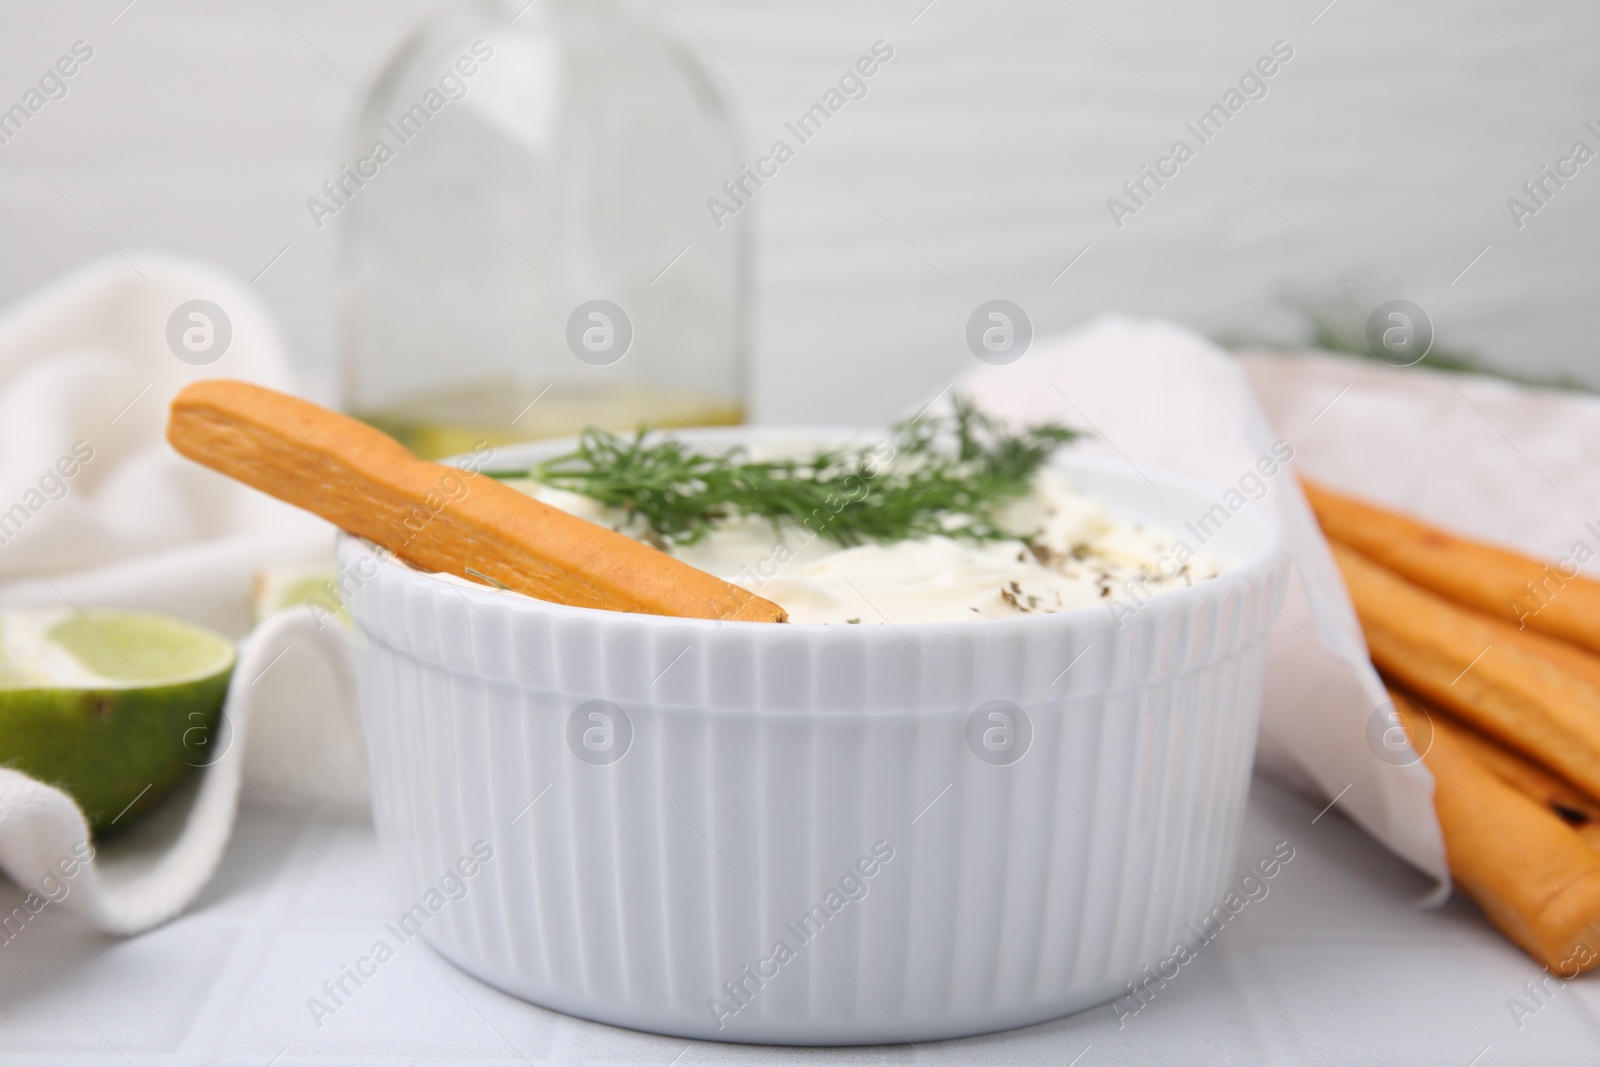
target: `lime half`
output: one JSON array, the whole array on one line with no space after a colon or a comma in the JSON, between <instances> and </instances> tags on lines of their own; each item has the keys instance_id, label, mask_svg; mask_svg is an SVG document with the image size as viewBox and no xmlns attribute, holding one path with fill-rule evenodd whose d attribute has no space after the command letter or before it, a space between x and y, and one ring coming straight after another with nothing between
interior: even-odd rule
<instances>
[{"instance_id":1,"label":"lime half","mask_svg":"<svg viewBox=\"0 0 1600 1067\"><path fill-rule=\"evenodd\" d=\"M306 606L320 627L323 619L336 618L349 629L352 625L337 588L337 575L331 566L304 565L272 567L257 571L254 576L252 594L252 609L254 621L259 623L272 613L290 608Z\"/></svg>"},{"instance_id":2,"label":"lime half","mask_svg":"<svg viewBox=\"0 0 1600 1067\"><path fill-rule=\"evenodd\" d=\"M156 803L195 768L220 758L225 741L219 719L236 656L233 643L212 631L167 616L112 610L67 611L50 613L0 613L0 763L61 788L76 799L96 833L123 826Z\"/></svg>"}]
</instances>

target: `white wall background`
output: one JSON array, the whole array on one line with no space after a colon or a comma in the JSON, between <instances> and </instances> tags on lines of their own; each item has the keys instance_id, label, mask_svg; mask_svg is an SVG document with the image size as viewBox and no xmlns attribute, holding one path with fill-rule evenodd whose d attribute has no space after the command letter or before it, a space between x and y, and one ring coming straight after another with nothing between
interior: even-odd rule
<instances>
[{"instance_id":1,"label":"white wall background","mask_svg":"<svg viewBox=\"0 0 1600 1067\"><path fill-rule=\"evenodd\" d=\"M1586 167L1519 232L1504 201L1580 137L1600 149L1583 121L1600 119L1600 7L1577 0L1295 0L1220 0L1208 4L1121 0L652 0L662 21L696 43L744 111L752 144L766 144L878 38L894 44L895 60L759 195L754 410L760 420L879 421L940 385L968 361L963 325L977 302L1001 296L1023 305L1043 332L1109 309L1171 317L1208 331L1268 333L1286 328L1283 297L1413 298L1431 313L1442 339L1529 374L1569 374L1600 386L1595 294L1600 276L1600 161ZM289 248L254 285L277 312L304 369L325 392L335 357L335 229L313 230L303 207L338 157L360 91L404 32L432 5L416 0L80 0L62 3L0 2L0 102L10 103L79 37L96 49L65 99L49 104L0 155L0 303L111 249L165 248L204 257L249 280ZM1252 103L1120 231L1104 204L1279 39L1296 50L1261 101Z\"/></svg>"}]
</instances>

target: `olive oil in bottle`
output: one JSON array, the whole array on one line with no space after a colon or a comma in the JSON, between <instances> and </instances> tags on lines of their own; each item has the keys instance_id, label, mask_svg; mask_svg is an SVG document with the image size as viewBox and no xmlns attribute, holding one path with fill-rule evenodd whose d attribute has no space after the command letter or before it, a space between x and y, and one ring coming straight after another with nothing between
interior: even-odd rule
<instances>
[{"instance_id":1,"label":"olive oil in bottle","mask_svg":"<svg viewBox=\"0 0 1600 1067\"><path fill-rule=\"evenodd\" d=\"M320 226L334 215L342 231L343 405L430 459L466 451L474 445L569 435L591 425L615 429L736 423L743 418L747 224L743 213L716 218L706 204L741 167L740 141L726 101L691 50L622 0L465 0L431 18L401 47L370 90L347 155L311 209Z\"/></svg>"}]
</instances>

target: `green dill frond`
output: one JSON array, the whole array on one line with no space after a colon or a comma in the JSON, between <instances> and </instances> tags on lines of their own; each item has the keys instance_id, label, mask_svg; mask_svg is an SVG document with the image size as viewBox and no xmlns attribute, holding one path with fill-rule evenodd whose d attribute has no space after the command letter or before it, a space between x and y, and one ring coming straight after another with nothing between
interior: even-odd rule
<instances>
[{"instance_id":1,"label":"green dill frond","mask_svg":"<svg viewBox=\"0 0 1600 1067\"><path fill-rule=\"evenodd\" d=\"M1037 472L1060 447L1080 436L1080 432L1052 422L1013 432L958 393L948 414L926 415L896 424L887 439L878 443L819 449L805 456L756 459L742 446L705 454L690 447L684 439L641 430L629 436L592 428L581 434L576 449L526 470L485 472L496 478L530 477L549 486L579 493L643 522L647 539L666 545L691 545L705 538L718 523L737 516L758 516L775 524L805 525L840 545L893 541L939 534L981 540L1014 536L995 525L994 514L1004 505L1028 493Z\"/></svg>"}]
</instances>

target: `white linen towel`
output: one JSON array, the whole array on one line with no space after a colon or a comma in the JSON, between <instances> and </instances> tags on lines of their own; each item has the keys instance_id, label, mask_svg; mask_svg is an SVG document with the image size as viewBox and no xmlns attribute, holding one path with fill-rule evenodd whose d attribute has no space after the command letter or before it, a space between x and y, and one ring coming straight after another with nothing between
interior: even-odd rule
<instances>
[{"instance_id":1,"label":"white linen towel","mask_svg":"<svg viewBox=\"0 0 1600 1067\"><path fill-rule=\"evenodd\" d=\"M139 255L102 260L44 289L0 315L0 609L58 609L112 606L167 612L242 638L251 628L251 582L257 569L275 564L331 561L332 527L178 456L163 439L168 401L186 382L203 377L231 376L294 391L284 348L267 314L248 289L203 266L166 257ZM78 864L89 834L69 796L12 770L0 770L0 868L32 893L26 908L41 907L67 868L74 872L59 903L106 931L131 934L177 915L204 887L228 842L243 781L247 798L288 809L309 805L360 815L366 811L366 777L355 707L351 641L342 627L301 609L269 618L243 643L210 764L142 821L112 839L87 866ZM68 454L87 458L70 478L42 479ZM204 300L206 320L191 320L184 304Z\"/></svg>"}]
</instances>

